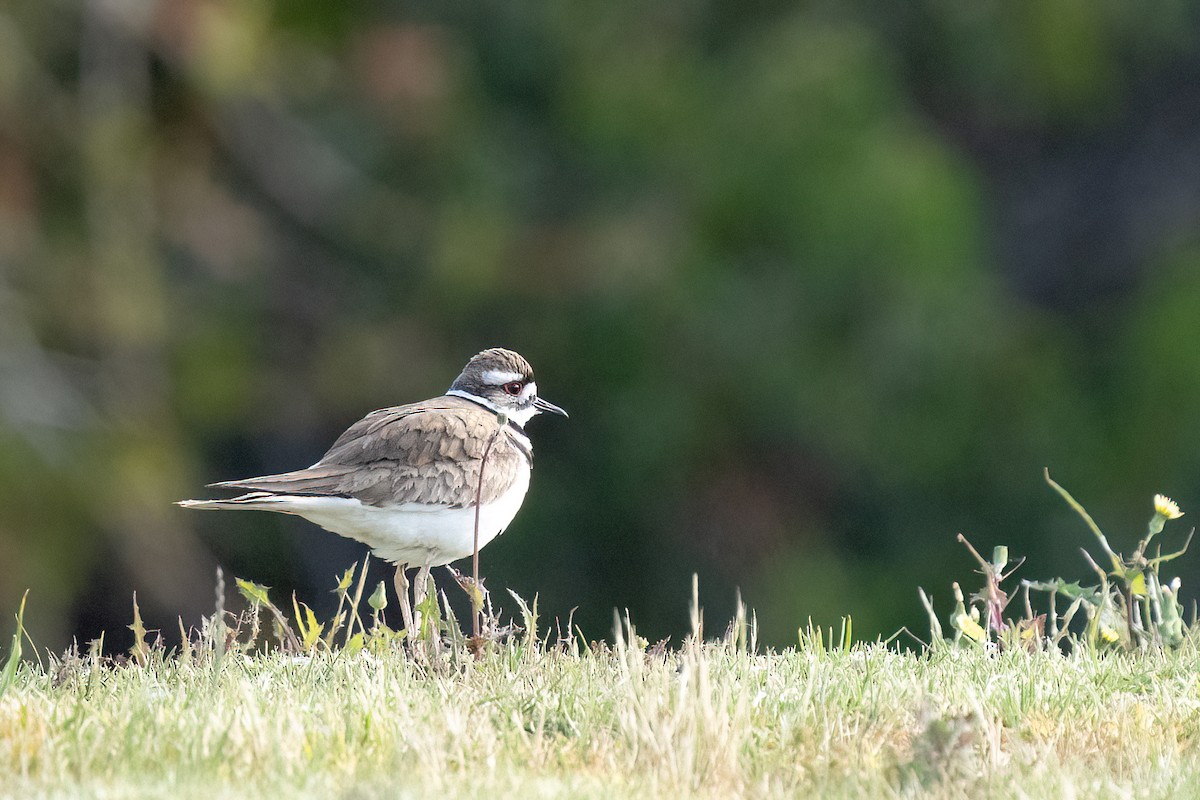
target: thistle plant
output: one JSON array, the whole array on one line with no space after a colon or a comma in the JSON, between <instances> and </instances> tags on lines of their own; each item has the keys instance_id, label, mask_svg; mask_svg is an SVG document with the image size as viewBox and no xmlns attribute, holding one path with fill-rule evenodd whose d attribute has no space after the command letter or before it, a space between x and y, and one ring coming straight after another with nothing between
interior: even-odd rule
<instances>
[{"instance_id":1,"label":"thistle plant","mask_svg":"<svg viewBox=\"0 0 1200 800\"><path fill-rule=\"evenodd\" d=\"M958 537L979 564L984 587L967 599L957 582L953 584L955 605L949 619L953 632L953 644L985 646L1059 649L1065 641L1094 649L1113 648L1126 650L1178 647L1188 632L1179 598L1180 578L1165 579L1161 574L1163 566L1186 553L1194 532L1193 528L1179 548L1163 554L1159 537L1167 523L1184 516L1177 503L1161 493L1153 497L1153 511L1144 534L1129 557L1117 552L1090 514L1063 487L1051 479L1047 469L1045 481L1080 515L1096 540L1102 555L1098 559L1081 547L1083 557L1097 576L1098 584L1086 585L1057 578L1049 581L1021 580L1022 613L1014 619L1004 615L1015 596L1001 586L1021 564L1009 567L1007 547L996 547L991 561L984 559L961 533ZM921 599L930 617L933 640L943 641L942 627L929 596L919 589ZM1048 611L1034 614L1030 592L1046 592ZM1071 626L1081 609L1086 622L1080 635L1071 635ZM1067 608L1059 614L1058 600L1066 600Z\"/></svg>"}]
</instances>

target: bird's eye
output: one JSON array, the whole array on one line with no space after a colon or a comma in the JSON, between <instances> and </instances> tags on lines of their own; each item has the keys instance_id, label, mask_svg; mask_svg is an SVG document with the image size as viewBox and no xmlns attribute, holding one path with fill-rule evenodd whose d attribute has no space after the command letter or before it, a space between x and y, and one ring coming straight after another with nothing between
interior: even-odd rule
<instances>
[{"instance_id":1,"label":"bird's eye","mask_svg":"<svg viewBox=\"0 0 1200 800\"><path fill-rule=\"evenodd\" d=\"M503 385L503 389L507 394L515 396L520 394L523 388L523 384L517 380Z\"/></svg>"}]
</instances>

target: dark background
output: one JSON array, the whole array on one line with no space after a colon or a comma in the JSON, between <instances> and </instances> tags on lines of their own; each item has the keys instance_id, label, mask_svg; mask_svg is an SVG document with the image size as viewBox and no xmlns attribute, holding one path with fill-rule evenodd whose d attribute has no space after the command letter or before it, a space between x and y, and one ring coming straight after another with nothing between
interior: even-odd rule
<instances>
[{"instance_id":1,"label":"dark background","mask_svg":"<svg viewBox=\"0 0 1200 800\"><path fill-rule=\"evenodd\" d=\"M494 344L518 349L536 365L541 393L573 414L531 423L538 456L532 488L516 524L482 556L491 589L510 587L601 638L622 607L651 639L685 631L691 574L697 571L710 621L724 621L739 586L771 645L793 644L798 626L852 615L860 637L925 626L915 590L924 585L947 612L951 579L970 584L972 563L953 535L962 530L984 551L1006 542L1030 578L1086 577L1087 530L1041 481L1044 465L1089 508L1119 548L1130 550L1159 491L1200 512L1200 14L1190 2L640 2L329 2L325 0L11 0L0 8L0 610L32 588L28 621L37 643L54 648L107 631L111 648L127 642L134 590L149 624L171 631L212 610L215 565L328 610L334 581L364 550L301 521L264 514L205 515L173 508L172 500L207 495L206 482L307 466L363 412L441 393L471 354ZM1198 562L1178 561L1190 600Z\"/></svg>"}]
</instances>

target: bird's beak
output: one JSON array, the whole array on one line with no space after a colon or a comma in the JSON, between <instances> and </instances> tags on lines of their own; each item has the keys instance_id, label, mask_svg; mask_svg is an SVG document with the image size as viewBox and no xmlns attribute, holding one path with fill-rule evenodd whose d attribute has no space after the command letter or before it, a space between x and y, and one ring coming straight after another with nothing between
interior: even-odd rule
<instances>
[{"instance_id":1,"label":"bird's beak","mask_svg":"<svg viewBox=\"0 0 1200 800\"><path fill-rule=\"evenodd\" d=\"M563 409L538 396L533 403L534 408L541 412L548 412L558 414L569 418L568 413Z\"/></svg>"}]
</instances>

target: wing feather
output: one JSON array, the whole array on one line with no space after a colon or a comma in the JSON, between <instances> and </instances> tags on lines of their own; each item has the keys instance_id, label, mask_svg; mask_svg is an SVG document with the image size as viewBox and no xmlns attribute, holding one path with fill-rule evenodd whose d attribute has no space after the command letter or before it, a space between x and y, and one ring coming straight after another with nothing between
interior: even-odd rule
<instances>
[{"instance_id":1,"label":"wing feather","mask_svg":"<svg viewBox=\"0 0 1200 800\"><path fill-rule=\"evenodd\" d=\"M496 416L486 409L458 397L443 397L421 403L373 411L344 432L317 463L306 469L280 474L210 484L215 487L240 488L281 494L353 497L366 504L381 506L416 503L461 507L473 504L478 487L480 463L486 443L499 426ZM481 494L485 503L496 499L510 487L528 455L507 435L500 435L489 455Z\"/></svg>"}]
</instances>

